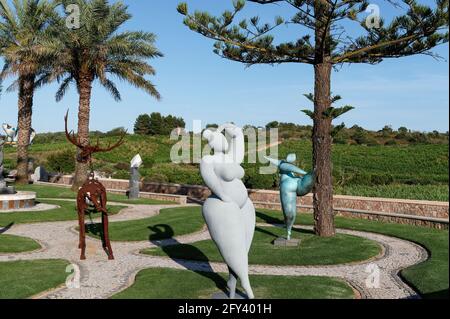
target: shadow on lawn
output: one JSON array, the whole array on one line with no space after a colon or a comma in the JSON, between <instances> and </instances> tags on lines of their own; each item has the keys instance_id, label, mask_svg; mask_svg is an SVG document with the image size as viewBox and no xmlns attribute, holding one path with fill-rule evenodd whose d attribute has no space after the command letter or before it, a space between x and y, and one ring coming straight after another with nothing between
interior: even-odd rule
<instances>
[{"instance_id":1,"label":"shadow on lawn","mask_svg":"<svg viewBox=\"0 0 450 319\"><path fill-rule=\"evenodd\" d=\"M13 222L9 224L8 225L2 228L0 228L0 234L2 234L9 230L14 224L14 222Z\"/></svg>"},{"instance_id":2,"label":"shadow on lawn","mask_svg":"<svg viewBox=\"0 0 450 319\"><path fill-rule=\"evenodd\" d=\"M256 217L260 219L264 222L270 224L283 224L284 222L282 216L280 217L282 218L278 218L270 216L265 213L260 211L256 211Z\"/></svg>"},{"instance_id":3,"label":"shadow on lawn","mask_svg":"<svg viewBox=\"0 0 450 319\"><path fill-rule=\"evenodd\" d=\"M192 271L213 281L218 289L227 294L226 282L225 279L216 273L214 271L210 265L208 257L200 250L196 247L191 245L178 242L174 237L174 231L169 225L163 224L151 226L148 227L153 233L149 235L149 241L163 250L165 254L171 258L174 261L185 268Z\"/></svg>"}]
</instances>

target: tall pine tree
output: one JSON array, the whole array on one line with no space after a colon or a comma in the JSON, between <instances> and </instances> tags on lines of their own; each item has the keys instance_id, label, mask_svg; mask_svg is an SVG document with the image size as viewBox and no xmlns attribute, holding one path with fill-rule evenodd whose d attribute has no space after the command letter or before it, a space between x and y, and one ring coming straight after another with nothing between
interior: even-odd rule
<instances>
[{"instance_id":1,"label":"tall pine tree","mask_svg":"<svg viewBox=\"0 0 450 319\"><path fill-rule=\"evenodd\" d=\"M179 4L178 11L185 16L184 23L192 30L208 38L215 40L214 51L222 57L249 65L260 64L302 63L313 65L314 70L314 94L306 96L314 102L314 111L312 115L314 123L313 136L313 160L317 175L316 186L314 190L314 205L315 233L321 236L333 236L335 232L334 222L331 154L332 142L332 119L351 108L333 108L331 104L337 100L331 96L331 77L333 67L345 63L362 63L377 64L388 58L397 58L419 54L434 55L430 50L437 45L448 42L448 0L437 0L432 7L422 5L413 0L385 0L403 13L387 23L381 18L366 13L369 3L365 0L247 0L250 2L263 5L284 4L292 9L292 17L287 21L277 16L273 24L261 23L259 16L235 22L245 5L245 0L234 0L233 8L216 17L206 12L190 12L186 3ZM303 34L289 42L277 43L272 32L278 27L284 25L300 26L293 36L304 30ZM355 37L355 32L348 25L355 21L362 31Z\"/></svg>"}]
</instances>

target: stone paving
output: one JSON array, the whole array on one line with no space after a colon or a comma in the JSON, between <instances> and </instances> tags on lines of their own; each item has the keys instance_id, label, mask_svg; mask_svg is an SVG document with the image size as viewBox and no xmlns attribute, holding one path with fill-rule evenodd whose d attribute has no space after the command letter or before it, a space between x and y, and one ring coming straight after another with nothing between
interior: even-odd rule
<instances>
[{"instance_id":1,"label":"stone paving","mask_svg":"<svg viewBox=\"0 0 450 319\"><path fill-rule=\"evenodd\" d=\"M78 221L64 221L33 224L14 225L5 233L32 238L42 245L42 249L27 253L0 255L0 261L32 260L41 259L66 259L75 267L79 269L80 279L80 287L70 288L66 285L40 294L33 298L65 298L72 299L87 298L92 299L107 298L128 287L134 282L135 275L142 269L160 267L203 271L228 272L225 264L181 260L138 254L141 249L180 243L191 243L211 238L206 228L199 232L162 241L122 242L112 242L115 259L109 262L99 240L87 237L86 261L79 261L78 234L75 229ZM361 298L391 299L412 298L419 298L418 294L402 281L398 275L400 270L426 260L428 256L425 249L411 242L388 236L372 233L339 229L339 233L363 237L379 243L383 248L383 252L374 259L357 263L328 266L282 266L250 265L249 269L251 274L302 276L325 276L341 278L345 280L357 291ZM157 215L162 208L182 207L178 205L134 205L117 203L115 204L128 206L119 213L110 217L110 222L141 219ZM259 226L275 226L260 223ZM379 272L379 282L375 279ZM299 227L307 230L311 227Z\"/></svg>"}]
</instances>

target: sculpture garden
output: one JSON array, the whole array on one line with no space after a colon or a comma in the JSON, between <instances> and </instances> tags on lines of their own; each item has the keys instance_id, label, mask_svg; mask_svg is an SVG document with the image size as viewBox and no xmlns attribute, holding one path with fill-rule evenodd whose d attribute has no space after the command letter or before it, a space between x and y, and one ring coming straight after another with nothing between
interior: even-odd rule
<instances>
[{"instance_id":1,"label":"sculpture garden","mask_svg":"<svg viewBox=\"0 0 450 319\"><path fill-rule=\"evenodd\" d=\"M314 111L303 110L311 125L271 122L264 127L241 124L242 110L220 109L219 123L190 130L181 116L139 115L132 134L122 127L103 133L89 129L131 112L127 105L124 113L108 110L91 114L97 82L117 101L122 100L119 89L133 87L158 101L162 96L148 77L156 75L150 60L164 57L155 44L155 34L144 31L123 31L122 24L132 19L128 6L120 1L94 0L58 1L35 0L21 1L0 0L0 54L2 58L1 85L14 78L3 94L19 89L17 127L5 123L0 134L0 299L415 299L448 299L448 133L422 133L385 126L380 132L367 131L355 124L351 129L331 122L354 108L350 106L334 107L341 97L331 93L331 69L346 63L377 64L386 59L422 54L434 55L432 49L448 41L448 1L439 1L429 10L413 1L401 1L409 8L402 17L373 29L359 21L367 35L347 42L334 33L341 19L358 20L368 7L366 1L232 1L232 9L217 17L201 11L192 11L186 2L174 7L190 30L215 41L214 52L227 59L249 65L291 63L313 65L315 94L304 94L314 105ZM78 111L76 131L69 131L68 117L53 115L46 125L47 133L32 129L32 115L40 112L34 91L55 81L59 86L55 100L60 101L74 83ZM259 19L234 21L248 3L264 7L274 2L287 4L289 13L298 12L289 22L277 16L273 25L260 25ZM281 25L297 24L314 30L315 42L307 35L295 41L275 45L270 32ZM188 140L188 161L175 161L176 147ZM54 123L64 123L65 132L53 132ZM67 19L74 6L84 14ZM250 138L257 135L265 143L253 145ZM198 113L212 117L211 106ZM275 129L277 140L266 143ZM127 83L121 87L111 80L115 78ZM0 121L4 114L0 104Z\"/></svg>"}]
</instances>

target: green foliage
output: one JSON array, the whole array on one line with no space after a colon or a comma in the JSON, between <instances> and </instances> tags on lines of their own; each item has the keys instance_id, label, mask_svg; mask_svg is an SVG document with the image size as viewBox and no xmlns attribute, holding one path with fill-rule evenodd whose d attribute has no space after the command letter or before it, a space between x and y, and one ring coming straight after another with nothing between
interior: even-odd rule
<instances>
[{"instance_id":1,"label":"green foliage","mask_svg":"<svg viewBox=\"0 0 450 319\"><path fill-rule=\"evenodd\" d=\"M173 129L178 128L185 128L185 121L180 117L176 117L171 115L163 116L159 112L154 112L149 115L145 114L139 115L135 122L134 129L135 134L144 135L169 135Z\"/></svg>"},{"instance_id":2,"label":"green foliage","mask_svg":"<svg viewBox=\"0 0 450 319\"><path fill-rule=\"evenodd\" d=\"M273 122L268 122L270 123L266 124L266 129L274 128L278 128L280 124L278 121L271 121Z\"/></svg>"},{"instance_id":3,"label":"green foliage","mask_svg":"<svg viewBox=\"0 0 450 319\"><path fill-rule=\"evenodd\" d=\"M135 134L144 135L148 135L150 132L150 116L147 114L142 114L137 117L137 118L134 125L134 132Z\"/></svg>"},{"instance_id":4,"label":"green foliage","mask_svg":"<svg viewBox=\"0 0 450 319\"><path fill-rule=\"evenodd\" d=\"M44 84L57 79L60 86L56 94L57 101L61 100L67 92L71 84L79 85L80 79L90 82L98 80L100 85L106 89L116 101L121 101L121 96L117 86L112 80L113 77L127 82L137 88L141 89L156 99L160 99L160 94L154 85L147 77L155 75L155 70L147 60L164 56L154 45L156 36L150 32L122 30L125 23L131 19L131 15L128 11L128 7L121 2L110 3L110 1L100 0L60 0L55 2L60 6L61 11L68 12L68 6L77 5L80 10L80 28L66 28L66 16L61 16L52 24L54 32L49 50L54 57L52 65L48 69L49 73L42 83Z\"/></svg>"},{"instance_id":5,"label":"green foliage","mask_svg":"<svg viewBox=\"0 0 450 319\"><path fill-rule=\"evenodd\" d=\"M124 134L126 134L127 130L123 127L116 127L118 128L113 128L113 129L105 133L104 136L108 136L106 137L113 136L120 136Z\"/></svg>"},{"instance_id":6,"label":"green foliage","mask_svg":"<svg viewBox=\"0 0 450 319\"><path fill-rule=\"evenodd\" d=\"M72 173L75 169L75 151L71 150L66 150L54 153L48 156L46 166L48 171L52 172L63 173Z\"/></svg>"},{"instance_id":7,"label":"green foliage","mask_svg":"<svg viewBox=\"0 0 450 319\"><path fill-rule=\"evenodd\" d=\"M243 180L246 187L250 189L272 189L277 188L278 184L278 176L274 174L272 175L264 174L259 174L259 173L256 169L252 168L253 169L247 168L246 170L246 174Z\"/></svg>"}]
</instances>

